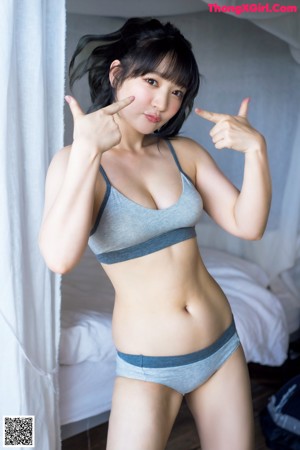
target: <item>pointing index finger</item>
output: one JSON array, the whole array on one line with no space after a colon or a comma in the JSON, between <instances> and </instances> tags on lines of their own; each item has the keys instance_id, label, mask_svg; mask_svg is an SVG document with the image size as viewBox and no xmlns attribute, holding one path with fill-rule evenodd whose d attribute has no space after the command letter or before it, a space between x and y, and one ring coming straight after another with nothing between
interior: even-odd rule
<instances>
[{"instance_id":1,"label":"pointing index finger","mask_svg":"<svg viewBox=\"0 0 300 450\"><path fill-rule=\"evenodd\" d=\"M113 103L109 105L102 109L105 113L112 115L117 113L122 109L129 105L131 103L132 103L135 98L134 96L131 96Z\"/></svg>"},{"instance_id":2,"label":"pointing index finger","mask_svg":"<svg viewBox=\"0 0 300 450\"><path fill-rule=\"evenodd\" d=\"M196 108L195 110L196 114L203 118L212 122L217 123L222 120L223 120L228 116L224 114L210 112L199 108Z\"/></svg>"},{"instance_id":3,"label":"pointing index finger","mask_svg":"<svg viewBox=\"0 0 300 450\"><path fill-rule=\"evenodd\" d=\"M243 117L247 117L249 104L250 100L250 97L246 97L248 98L243 99L239 110L238 115Z\"/></svg>"}]
</instances>

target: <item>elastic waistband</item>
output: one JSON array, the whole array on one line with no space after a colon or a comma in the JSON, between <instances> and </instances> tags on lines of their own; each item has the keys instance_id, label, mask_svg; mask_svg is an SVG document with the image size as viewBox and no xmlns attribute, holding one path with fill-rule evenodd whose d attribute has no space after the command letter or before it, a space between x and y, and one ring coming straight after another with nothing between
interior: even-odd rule
<instances>
[{"instance_id":1,"label":"elastic waistband","mask_svg":"<svg viewBox=\"0 0 300 450\"><path fill-rule=\"evenodd\" d=\"M163 249L167 247L186 240L196 237L196 232L194 226L190 227L185 227L171 230L141 243L123 249L97 254L96 257L100 263L109 264L126 261L132 259L147 255Z\"/></svg>"},{"instance_id":2,"label":"elastic waistband","mask_svg":"<svg viewBox=\"0 0 300 450\"><path fill-rule=\"evenodd\" d=\"M154 368L158 368L179 366L193 363L206 358L212 355L222 347L233 337L236 332L235 324L233 319L231 324L217 340L213 343L207 347L198 351L187 354L182 355L168 356L150 356L138 355L123 353L117 350L117 355L122 359L127 362L133 365L141 367Z\"/></svg>"}]
</instances>

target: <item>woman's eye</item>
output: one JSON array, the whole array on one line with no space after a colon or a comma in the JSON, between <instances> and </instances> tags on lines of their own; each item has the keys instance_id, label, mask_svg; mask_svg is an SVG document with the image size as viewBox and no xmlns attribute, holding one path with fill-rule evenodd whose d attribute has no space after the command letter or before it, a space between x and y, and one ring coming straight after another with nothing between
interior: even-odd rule
<instances>
[{"instance_id":1,"label":"woman's eye","mask_svg":"<svg viewBox=\"0 0 300 450\"><path fill-rule=\"evenodd\" d=\"M151 86L156 86L158 85L157 81L151 78L147 78L146 80L148 84L153 85Z\"/></svg>"},{"instance_id":2,"label":"woman's eye","mask_svg":"<svg viewBox=\"0 0 300 450\"><path fill-rule=\"evenodd\" d=\"M178 90L177 90L172 93L180 99L182 99L184 95L184 93L182 91Z\"/></svg>"}]
</instances>

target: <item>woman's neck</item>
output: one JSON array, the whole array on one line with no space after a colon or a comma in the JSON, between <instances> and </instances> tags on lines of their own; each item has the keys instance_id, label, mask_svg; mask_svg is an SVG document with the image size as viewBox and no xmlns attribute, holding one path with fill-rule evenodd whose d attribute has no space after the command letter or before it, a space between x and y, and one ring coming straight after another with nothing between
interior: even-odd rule
<instances>
[{"instance_id":1,"label":"woman's neck","mask_svg":"<svg viewBox=\"0 0 300 450\"><path fill-rule=\"evenodd\" d=\"M147 135L141 133L129 126L129 124L124 122L120 117L116 117L115 120L119 126L120 130L122 136L119 144L115 146L115 149L122 149L122 151L140 152L146 147L157 141L157 137L153 134Z\"/></svg>"}]
</instances>

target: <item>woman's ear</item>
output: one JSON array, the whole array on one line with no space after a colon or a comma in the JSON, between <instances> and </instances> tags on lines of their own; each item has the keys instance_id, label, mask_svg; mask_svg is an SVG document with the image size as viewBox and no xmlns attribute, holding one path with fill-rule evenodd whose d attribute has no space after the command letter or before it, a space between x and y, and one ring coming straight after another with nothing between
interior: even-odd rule
<instances>
[{"instance_id":1,"label":"woman's ear","mask_svg":"<svg viewBox=\"0 0 300 450\"><path fill-rule=\"evenodd\" d=\"M117 74L120 68L121 64L119 60L115 60L111 63L110 67L109 78L111 86L113 87L115 86L115 82L117 77Z\"/></svg>"}]
</instances>

